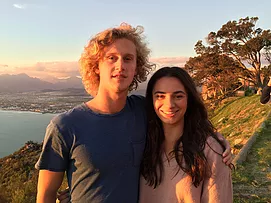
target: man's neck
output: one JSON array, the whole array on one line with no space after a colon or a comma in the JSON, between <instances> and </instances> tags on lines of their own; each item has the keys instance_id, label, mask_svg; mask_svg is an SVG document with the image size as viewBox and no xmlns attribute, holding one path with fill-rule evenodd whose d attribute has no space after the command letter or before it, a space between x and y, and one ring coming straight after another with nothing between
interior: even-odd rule
<instances>
[{"instance_id":1,"label":"man's neck","mask_svg":"<svg viewBox=\"0 0 271 203\"><path fill-rule=\"evenodd\" d=\"M93 111L98 113L107 114L113 114L119 112L125 107L127 96L127 92L111 94L103 94L98 92L98 93L93 99L88 102L87 101L87 106Z\"/></svg>"}]
</instances>

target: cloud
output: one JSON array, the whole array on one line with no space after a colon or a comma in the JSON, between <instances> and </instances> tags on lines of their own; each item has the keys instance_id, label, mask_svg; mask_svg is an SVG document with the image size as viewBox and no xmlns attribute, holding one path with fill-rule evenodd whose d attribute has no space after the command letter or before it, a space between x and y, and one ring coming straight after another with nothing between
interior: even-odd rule
<instances>
[{"instance_id":1,"label":"cloud","mask_svg":"<svg viewBox=\"0 0 271 203\"><path fill-rule=\"evenodd\" d=\"M19 9L40 9L45 8L47 7L43 5L31 4L13 4L13 7Z\"/></svg>"},{"instance_id":2,"label":"cloud","mask_svg":"<svg viewBox=\"0 0 271 203\"><path fill-rule=\"evenodd\" d=\"M20 9L26 9L27 7L27 5L25 4L13 4L13 7Z\"/></svg>"},{"instance_id":3,"label":"cloud","mask_svg":"<svg viewBox=\"0 0 271 203\"><path fill-rule=\"evenodd\" d=\"M59 62L39 62L35 64L29 66L11 67L7 66L9 65L1 65L0 63L0 74L16 74L25 73L30 76L32 77L36 77L47 81L54 82L52 81L56 79L54 78L60 78L75 77L80 75L79 72L78 62L67 62L63 61Z\"/></svg>"},{"instance_id":4,"label":"cloud","mask_svg":"<svg viewBox=\"0 0 271 203\"><path fill-rule=\"evenodd\" d=\"M154 63L155 63L159 66L179 66L183 67L185 64L187 60L188 62L189 58L190 57L185 57L179 56L181 57L167 57L153 58L149 60Z\"/></svg>"},{"instance_id":5,"label":"cloud","mask_svg":"<svg viewBox=\"0 0 271 203\"><path fill-rule=\"evenodd\" d=\"M8 68L9 66L5 64L0 64L0 68Z\"/></svg>"},{"instance_id":6,"label":"cloud","mask_svg":"<svg viewBox=\"0 0 271 203\"><path fill-rule=\"evenodd\" d=\"M77 76L79 75L78 62L38 62L32 66L22 67L20 68L22 72L23 71L28 72L29 74L44 75L42 74L49 76L49 75L54 77L61 78L66 77Z\"/></svg>"},{"instance_id":7,"label":"cloud","mask_svg":"<svg viewBox=\"0 0 271 203\"><path fill-rule=\"evenodd\" d=\"M13 74L15 72L16 68L15 67L11 67L8 65L4 64L0 64L0 74Z\"/></svg>"}]
</instances>

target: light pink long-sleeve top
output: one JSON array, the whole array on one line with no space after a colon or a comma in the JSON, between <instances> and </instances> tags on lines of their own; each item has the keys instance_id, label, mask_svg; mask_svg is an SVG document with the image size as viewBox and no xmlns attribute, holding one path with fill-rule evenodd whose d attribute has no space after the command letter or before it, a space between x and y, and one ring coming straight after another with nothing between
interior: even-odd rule
<instances>
[{"instance_id":1,"label":"light pink long-sleeve top","mask_svg":"<svg viewBox=\"0 0 271 203\"><path fill-rule=\"evenodd\" d=\"M233 203L233 198L232 185L231 172L230 168L224 164L220 155L216 154L213 150L221 154L223 153L223 150L219 143L213 138L209 137L206 142L211 146L211 148L206 144L204 151L206 158L211 170L211 176L203 181L197 188L192 184L191 177L189 176L180 169L177 175L174 177L178 169L176 160L172 159L170 162L166 161L164 163L164 178L161 184L155 189L147 185L146 186L146 181L142 176L140 182L140 198L139 203Z\"/></svg>"}]
</instances>

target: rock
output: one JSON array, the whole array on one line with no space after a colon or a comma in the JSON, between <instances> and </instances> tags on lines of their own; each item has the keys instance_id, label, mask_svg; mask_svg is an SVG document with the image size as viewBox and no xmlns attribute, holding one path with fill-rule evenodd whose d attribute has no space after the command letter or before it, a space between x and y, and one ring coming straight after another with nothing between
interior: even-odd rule
<instances>
[{"instance_id":1,"label":"rock","mask_svg":"<svg viewBox=\"0 0 271 203\"><path fill-rule=\"evenodd\" d=\"M242 139L240 137L238 140L237 138L234 142L234 145L237 145L241 143L242 141Z\"/></svg>"}]
</instances>

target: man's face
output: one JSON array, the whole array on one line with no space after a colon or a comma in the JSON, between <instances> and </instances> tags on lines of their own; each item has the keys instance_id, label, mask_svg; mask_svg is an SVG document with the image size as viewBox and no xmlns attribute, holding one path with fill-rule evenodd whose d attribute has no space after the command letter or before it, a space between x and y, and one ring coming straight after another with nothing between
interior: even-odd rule
<instances>
[{"instance_id":1,"label":"man's face","mask_svg":"<svg viewBox=\"0 0 271 203\"><path fill-rule=\"evenodd\" d=\"M117 39L113 44L109 46L104 49L104 56L100 59L99 63L98 68L96 72L100 77L99 91L108 91L118 93L124 92L128 92L128 89L133 80L136 73L136 61L137 57L135 44L131 41L127 39L123 38L124 39Z\"/></svg>"}]
</instances>

